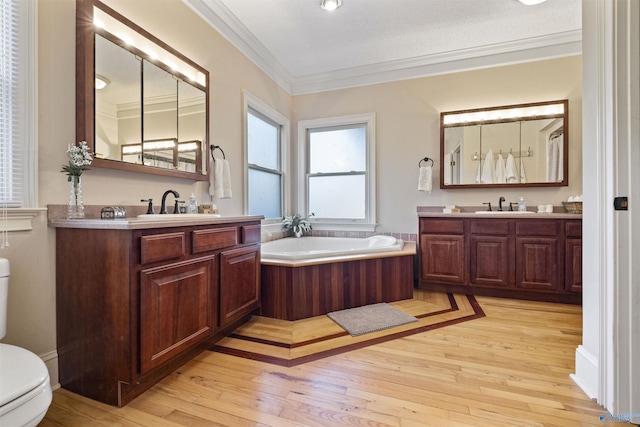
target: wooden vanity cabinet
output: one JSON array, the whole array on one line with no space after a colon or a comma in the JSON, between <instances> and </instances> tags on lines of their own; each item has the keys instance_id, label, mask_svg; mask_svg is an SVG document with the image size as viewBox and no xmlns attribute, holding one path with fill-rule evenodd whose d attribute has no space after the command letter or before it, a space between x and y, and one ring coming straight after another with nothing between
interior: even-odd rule
<instances>
[{"instance_id":1,"label":"wooden vanity cabinet","mask_svg":"<svg viewBox=\"0 0 640 427\"><path fill-rule=\"evenodd\" d=\"M562 218L480 218L469 216L454 218L437 216L419 218L419 289L481 295L574 303L581 303L582 250L581 241L582 225L580 219Z\"/></svg>"},{"instance_id":2,"label":"wooden vanity cabinet","mask_svg":"<svg viewBox=\"0 0 640 427\"><path fill-rule=\"evenodd\" d=\"M164 377L249 319L253 311L259 307L260 257L260 222L233 223L125 230L67 228L56 228L57 330L60 384L66 389L108 404L123 406Z\"/></svg>"},{"instance_id":3,"label":"wooden vanity cabinet","mask_svg":"<svg viewBox=\"0 0 640 427\"><path fill-rule=\"evenodd\" d=\"M452 219L434 219L420 222L420 280L427 282L432 281L461 284L466 282L465 266L467 258L465 254L465 225L464 221Z\"/></svg>"}]
</instances>

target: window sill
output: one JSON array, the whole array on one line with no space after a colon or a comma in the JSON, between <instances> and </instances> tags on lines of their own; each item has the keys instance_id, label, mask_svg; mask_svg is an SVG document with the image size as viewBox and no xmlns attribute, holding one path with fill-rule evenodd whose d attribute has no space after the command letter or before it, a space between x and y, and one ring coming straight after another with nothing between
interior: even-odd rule
<instances>
[{"instance_id":1,"label":"window sill","mask_svg":"<svg viewBox=\"0 0 640 427\"><path fill-rule=\"evenodd\" d=\"M334 222L336 223L324 222L312 222L313 230L322 231L343 231L347 232L351 231L356 232L374 232L377 224L373 223L352 223L348 222L342 223Z\"/></svg>"},{"instance_id":2,"label":"window sill","mask_svg":"<svg viewBox=\"0 0 640 427\"><path fill-rule=\"evenodd\" d=\"M6 212L6 223L2 218L3 213L0 213L0 231L6 231L10 232L17 231L28 231L33 229L32 220L38 216L42 212L46 212L47 208L7 208Z\"/></svg>"}]
</instances>

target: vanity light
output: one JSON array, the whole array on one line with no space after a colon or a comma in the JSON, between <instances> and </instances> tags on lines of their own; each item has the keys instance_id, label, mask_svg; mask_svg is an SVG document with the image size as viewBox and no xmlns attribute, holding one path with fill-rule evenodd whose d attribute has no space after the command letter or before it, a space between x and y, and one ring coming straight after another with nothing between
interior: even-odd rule
<instances>
[{"instance_id":1,"label":"vanity light","mask_svg":"<svg viewBox=\"0 0 640 427\"><path fill-rule=\"evenodd\" d=\"M329 11L333 11L340 7L342 4L342 0L321 0L320 4L323 9Z\"/></svg>"},{"instance_id":2,"label":"vanity light","mask_svg":"<svg viewBox=\"0 0 640 427\"><path fill-rule=\"evenodd\" d=\"M110 80L105 77L101 75L96 74L95 79L95 89L98 90L104 89L110 82Z\"/></svg>"},{"instance_id":3,"label":"vanity light","mask_svg":"<svg viewBox=\"0 0 640 427\"><path fill-rule=\"evenodd\" d=\"M551 104L540 106L534 106L505 109L485 110L477 112L471 111L458 113L446 114L443 118L443 125L450 125L464 123L480 123L506 119L515 120L534 117L554 116L564 114L564 104L560 103L558 104Z\"/></svg>"},{"instance_id":4,"label":"vanity light","mask_svg":"<svg viewBox=\"0 0 640 427\"><path fill-rule=\"evenodd\" d=\"M522 4L527 5L536 5L542 3L547 0L519 0Z\"/></svg>"}]
</instances>

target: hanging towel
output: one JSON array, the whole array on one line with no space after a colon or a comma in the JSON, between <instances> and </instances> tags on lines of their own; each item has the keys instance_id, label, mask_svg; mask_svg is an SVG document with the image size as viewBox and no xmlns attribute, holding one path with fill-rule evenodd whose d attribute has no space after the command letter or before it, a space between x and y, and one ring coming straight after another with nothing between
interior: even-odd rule
<instances>
[{"instance_id":1,"label":"hanging towel","mask_svg":"<svg viewBox=\"0 0 640 427\"><path fill-rule=\"evenodd\" d=\"M496 183L505 183L506 181L506 176L505 163L504 159L501 154L499 154L497 159L496 170Z\"/></svg>"},{"instance_id":2,"label":"hanging towel","mask_svg":"<svg viewBox=\"0 0 640 427\"><path fill-rule=\"evenodd\" d=\"M432 166L423 166L419 168L419 176L418 191L423 191L431 193L432 187Z\"/></svg>"},{"instance_id":3,"label":"hanging towel","mask_svg":"<svg viewBox=\"0 0 640 427\"><path fill-rule=\"evenodd\" d=\"M476 175L476 183L481 183L481 178L482 170L481 165L482 163L481 158L478 162L478 165Z\"/></svg>"},{"instance_id":4,"label":"hanging towel","mask_svg":"<svg viewBox=\"0 0 640 427\"><path fill-rule=\"evenodd\" d=\"M225 159L220 159L218 158L210 161L210 178L209 193L211 196L219 199L232 197L230 178L229 162Z\"/></svg>"},{"instance_id":5,"label":"hanging towel","mask_svg":"<svg viewBox=\"0 0 640 427\"><path fill-rule=\"evenodd\" d=\"M522 158L520 158L520 183L526 183L526 176L524 168L524 163Z\"/></svg>"},{"instance_id":6,"label":"hanging towel","mask_svg":"<svg viewBox=\"0 0 640 427\"><path fill-rule=\"evenodd\" d=\"M506 162L505 171L505 178L507 183L517 183L516 167L514 158L511 153L510 153L507 158Z\"/></svg>"},{"instance_id":7,"label":"hanging towel","mask_svg":"<svg viewBox=\"0 0 640 427\"><path fill-rule=\"evenodd\" d=\"M490 148L486 155L484 165L482 169L481 182L486 184L490 184L496 182L495 160L494 157L493 152Z\"/></svg>"}]
</instances>

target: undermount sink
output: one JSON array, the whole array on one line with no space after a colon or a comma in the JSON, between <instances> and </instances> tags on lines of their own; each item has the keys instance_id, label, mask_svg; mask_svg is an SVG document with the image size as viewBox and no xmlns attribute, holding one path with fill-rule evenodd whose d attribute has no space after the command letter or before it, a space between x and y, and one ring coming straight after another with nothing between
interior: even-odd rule
<instances>
[{"instance_id":1,"label":"undermount sink","mask_svg":"<svg viewBox=\"0 0 640 427\"><path fill-rule=\"evenodd\" d=\"M188 219L207 219L221 217L221 214L142 214L137 217L141 219L158 220L165 220Z\"/></svg>"},{"instance_id":2,"label":"undermount sink","mask_svg":"<svg viewBox=\"0 0 640 427\"><path fill-rule=\"evenodd\" d=\"M517 215L522 214L535 214L535 212L531 211L488 211L485 210L481 211L475 211L475 214L497 215L502 215L509 214L509 215L513 214Z\"/></svg>"}]
</instances>

